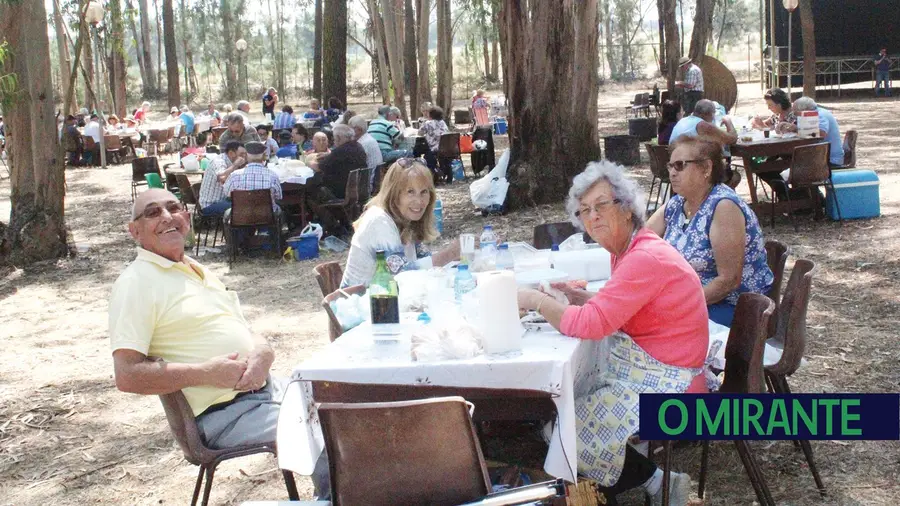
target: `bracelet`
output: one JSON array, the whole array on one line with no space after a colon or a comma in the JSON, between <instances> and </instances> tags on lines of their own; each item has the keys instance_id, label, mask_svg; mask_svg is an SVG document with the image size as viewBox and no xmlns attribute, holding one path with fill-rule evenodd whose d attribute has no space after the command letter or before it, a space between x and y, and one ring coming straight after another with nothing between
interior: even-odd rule
<instances>
[{"instance_id":1,"label":"bracelet","mask_svg":"<svg viewBox=\"0 0 900 506\"><path fill-rule=\"evenodd\" d=\"M547 298L550 298L550 296L546 294L544 294L536 309L537 312L540 313L543 302L547 300Z\"/></svg>"}]
</instances>

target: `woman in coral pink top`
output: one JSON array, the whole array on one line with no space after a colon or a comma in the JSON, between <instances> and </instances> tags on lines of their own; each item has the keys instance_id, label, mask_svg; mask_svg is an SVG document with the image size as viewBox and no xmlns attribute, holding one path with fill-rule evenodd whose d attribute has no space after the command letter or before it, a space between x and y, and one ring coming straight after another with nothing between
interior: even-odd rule
<instances>
[{"instance_id":1,"label":"woman in coral pink top","mask_svg":"<svg viewBox=\"0 0 900 506\"><path fill-rule=\"evenodd\" d=\"M519 306L524 309L537 309L560 333L583 339L608 339L611 350L605 372L587 396L576 399L579 473L597 481L602 493L611 496L640 485L652 496L661 495L662 470L626 443L638 430L640 393L706 392L702 369L708 350L708 316L702 286L696 273L676 250L644 225L644 200L635 182L625 175L622 166L603 161L589 164L583 173L574 178L566 207L575 222L612 255L612 274L606 285L596 294L558 284L570 303L565 305L544 292L523 289L519 293ZM687 504L690 491L690 478L686 474L672 473L670 504Z\"/></svg>"}]
</instances>

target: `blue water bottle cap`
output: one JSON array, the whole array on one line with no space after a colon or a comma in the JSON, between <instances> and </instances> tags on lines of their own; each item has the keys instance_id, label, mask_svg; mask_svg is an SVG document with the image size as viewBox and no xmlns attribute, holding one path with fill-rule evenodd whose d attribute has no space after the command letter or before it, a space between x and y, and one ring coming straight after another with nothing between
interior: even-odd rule
<instances>
[{"instance_id":1,"label":"blue water bottle cap","mask_svg":"<svg viewBox=\"0 0 900 506\"><path fill-rule=\"evenodd\" d=\"M501 250L508 250L508 243L502 243L497 247Z\"/></svg>"},{"instance_id":2,"label":"blue water bottle cap","mask_svg":"<svg viewBox=\"0 0 900 506\"><path fill-rule=\"evenodd\" d=\"M485 230L492 230L492 225L488 224L487 224L482 228Z\"/></svg>"},{"instance_id":3,"label":"blue water bottle cap","mask_svg":"<svg viewBox=\"0 0 900 506\"><path fill-rule=\"evenodd\" d=\"M551 251L559 251L559 246L557 243L553 243L551 247Z\"/></svg>"}]
</instances>

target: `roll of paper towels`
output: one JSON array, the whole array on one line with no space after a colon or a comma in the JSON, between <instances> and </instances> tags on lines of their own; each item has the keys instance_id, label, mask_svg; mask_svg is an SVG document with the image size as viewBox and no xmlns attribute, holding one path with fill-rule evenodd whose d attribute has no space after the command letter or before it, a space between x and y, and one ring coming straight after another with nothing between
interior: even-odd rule
<instances>
[{"instance_id":1,"label":"roll of paper towels","mask_svg":"<svg viewBox=\"0 0 900 506\"><path fill-rule=\"evenodd\" d=\"M608 251L602 248L593 248L591 249L553 253L553 268L564 272L568 275L570 280L579 280L592 281L609 279L611 272L611 257Z\"/></svg>"},{"instance_id":2,"label":"roll of paper towels","mask_svg":"<svg viewBox=\"0 0 900 506\"><path fill-rule=\"evenodd\" d=\"M479 328L483 336L483 347L486 354L503 353L520 350L522 346L522 340L523 328L519 320L517 297L517 286L513 272L508 271L493 271L484 273L478 278Z\"/></svg>"}]
</instances>

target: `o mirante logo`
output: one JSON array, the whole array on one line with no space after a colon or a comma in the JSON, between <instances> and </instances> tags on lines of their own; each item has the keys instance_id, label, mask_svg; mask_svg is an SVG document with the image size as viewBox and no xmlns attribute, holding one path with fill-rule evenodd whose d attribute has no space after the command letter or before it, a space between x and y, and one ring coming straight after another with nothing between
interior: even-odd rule
<instances>
[{"instance_id":1,"label":"o mirante logo","mask_svg":"<svg viewBox=\"0 0 900 506\"><path fill-rule=\"evenodd\" d=\"M900 394L640 394L640 434L642 439L679 440L757 439L762 440L797 439L900 440Z\"/></svg>"}]
</instances>

